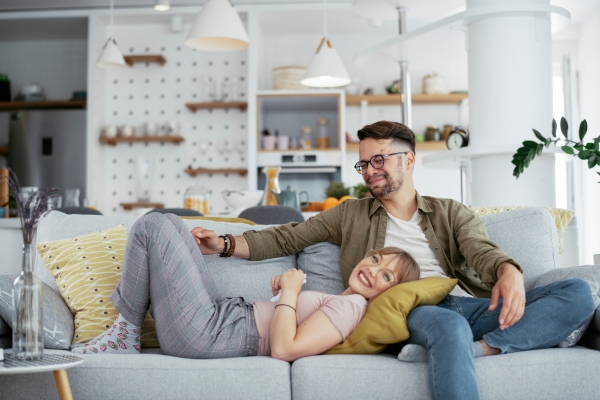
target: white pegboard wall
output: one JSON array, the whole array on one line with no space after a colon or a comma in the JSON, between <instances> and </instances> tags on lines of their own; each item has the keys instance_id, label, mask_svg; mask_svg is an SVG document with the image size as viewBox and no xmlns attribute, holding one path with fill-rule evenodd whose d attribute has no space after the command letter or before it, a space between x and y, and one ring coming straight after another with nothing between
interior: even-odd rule
<instances>
[{"instance_id":1,"label":"white pegboard wall","mask_svg":"<svg viewBox=\"0 0 600 400\"><path fill-rule=\"evenodd\" d=\"M161 54L167 60L163 66L153 63L140 63L130 67L107 70L104 81L105 89L105 125L132 125L140 132L144 123L153 122L161 125L169 121L179 122L185 141L179 145L171 143L121 143L114 147L106 146L104 153L104 214L122 214L126 213L118 203L137 201L135 186L136 157L141 157L153 159L153 183L150 201L164 203L166 207L182 207L185 190L196 182L211 191L211 214L217 214L229 211L221 196L222 190L239 190L247 188L247 179L237 174L202 174L193 178L183 171L190 166L205 168L247 168L247 114L236 108L190 111L184 103L203 101L203 77L210 76L220 85L224 78L238 77L240 101L246 101L247 51L215 53L195 51L185 46L184 42L188 30L185 26L181 33L169 32L167 25L155 25L115 26L115 37L123 55Z\"/></svg>"}]
</instances>

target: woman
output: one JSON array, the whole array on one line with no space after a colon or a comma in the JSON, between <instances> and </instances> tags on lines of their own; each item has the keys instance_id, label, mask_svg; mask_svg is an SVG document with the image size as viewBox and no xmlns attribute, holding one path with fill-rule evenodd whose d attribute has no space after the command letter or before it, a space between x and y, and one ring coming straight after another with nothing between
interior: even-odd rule
<instances>
[{"instance_id":1,"label":"woman","mask_svg":"<svg viewBox=\"0 0 600 400\"><path fill-rule=\"evenodd\" d=\"M281 289L281 295L277 303L267 302L248 303L241 298L220 298L196 242L183 221L173 214L151 213L135 222L131 229L126 250L122 277L110 297L119 313L113 327L87 344L72 350L81 353L139 353L141 325L151 302L159 343L164 354L188 358L221 358L264 355L288 361L311 355L319 354L340 343L352 332L364 314L368 300L399 283L419 279L419 267L409 254L397 248L386 248L371 253L356 266L349 279L349 288L337 296L312 291L301 292L304 276L301 270L291 269L272 279L271 284L274 295Z\"/></svg>"}]
</instances>

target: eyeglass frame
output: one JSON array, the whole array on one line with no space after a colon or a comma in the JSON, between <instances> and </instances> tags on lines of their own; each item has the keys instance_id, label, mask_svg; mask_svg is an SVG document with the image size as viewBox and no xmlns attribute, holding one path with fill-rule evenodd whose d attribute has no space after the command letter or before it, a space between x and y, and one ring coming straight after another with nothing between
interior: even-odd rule
<instances>
[{"instance_id":1,"label":"eyeglass frame","mask_svg":"<svg viewBox=\"0 0 600 400\"><path fill-rule=\"evenodd\" d=\"M388 268L384 265L382 265L381 261L383 257L377 250L373 250L368 253L366 257L370 258L374 256L378 256L379 260L377 263L373 263L373 265L379 268L377 272L376 276L380 284L388 284L393 285L396 281L396 277L393 271ZM392 281L388 282L383 282L379 279L380 273L385 270L389 271L388 272L392 277Z\"/></svg>"},{"instance_id":2,"label":"eyeglass frame","mask_svg":"<svg viewBox=\"0 0 600 400\"><path fill-rule=\"evenodd\" d=\"M358 164L362 163L369 164L375 169L380 169L384 167L385 163L385 158L390 156L409 153L411 151L402 151L404 152L399 152L387 154L378 154L374 155L367 161L363 160L359 160L354 166L354 167L357 172L358 173L362 175L366 175L367 168L364 168ZM379 157L380 155L382 158L382 163L381 167L377 167L373 164L373 160L375 157ZM362 173L361 171L364 170L366 172ZM358 168L362 169L359 172Z\"/></svg>"}]
</instances>

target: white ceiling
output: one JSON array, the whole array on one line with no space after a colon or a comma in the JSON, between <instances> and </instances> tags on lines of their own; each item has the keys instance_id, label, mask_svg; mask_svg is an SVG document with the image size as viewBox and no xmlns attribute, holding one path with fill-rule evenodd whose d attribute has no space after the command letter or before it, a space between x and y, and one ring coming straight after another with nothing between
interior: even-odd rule
<instances>
[{"instance_id":1,"label":"white ceiling","mask_svg":"<svg viewBox=\"0 0 600 400\"><path fill-rule=\"evenodd\" d=\"M296 11L292 13L286 12L270 12L262 13L260 18L266 34L302 34L317 32L322 30L322 19L320 11ZM408 16L408 30L413 29L466 9L466 0L396 0L398 3L409 7ZM0 0L0 12L44 10L87 9L107 9L111 0ZM371 28L367 20L355 15L348 9L329 12L329 28L332 33L344 34L349 33L378 33L395 34L398 28L396 23L392 21L384 21L383 26L378 29ZM551 4L565 8L570 11L572 24L576 25L583 21L590 12L600 6L600 0L550 0ZM310 4L321 5L321 0L232 0L234 5L297 4ZM155 0L114 0L115 8L151 8ZM170 0L174 10L178 7L200 6L206 0ZM344 4L350 6L353 0L327 0L329 4Z\"/></svg>"}]
</instances>

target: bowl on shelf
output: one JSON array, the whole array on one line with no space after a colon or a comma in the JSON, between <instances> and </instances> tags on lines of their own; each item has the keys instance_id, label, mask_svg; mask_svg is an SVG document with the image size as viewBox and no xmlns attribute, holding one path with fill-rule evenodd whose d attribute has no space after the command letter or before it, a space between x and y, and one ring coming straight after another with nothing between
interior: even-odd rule
<instances>
[{"instance_id":1,"label":"bowl on shelf","mask_svg":"<svg viewBox=\"0 0 600 400\"><path fill-rule=\"evenodd\" d=\"M264 194L264 190L249 191L251 190L233 190L229 191L227 190L221 192L223 198L229 207L233 209L230 215L237 217L241 212L247 208L259 205L262 199Z\"/></svg>"}]
</instances>

